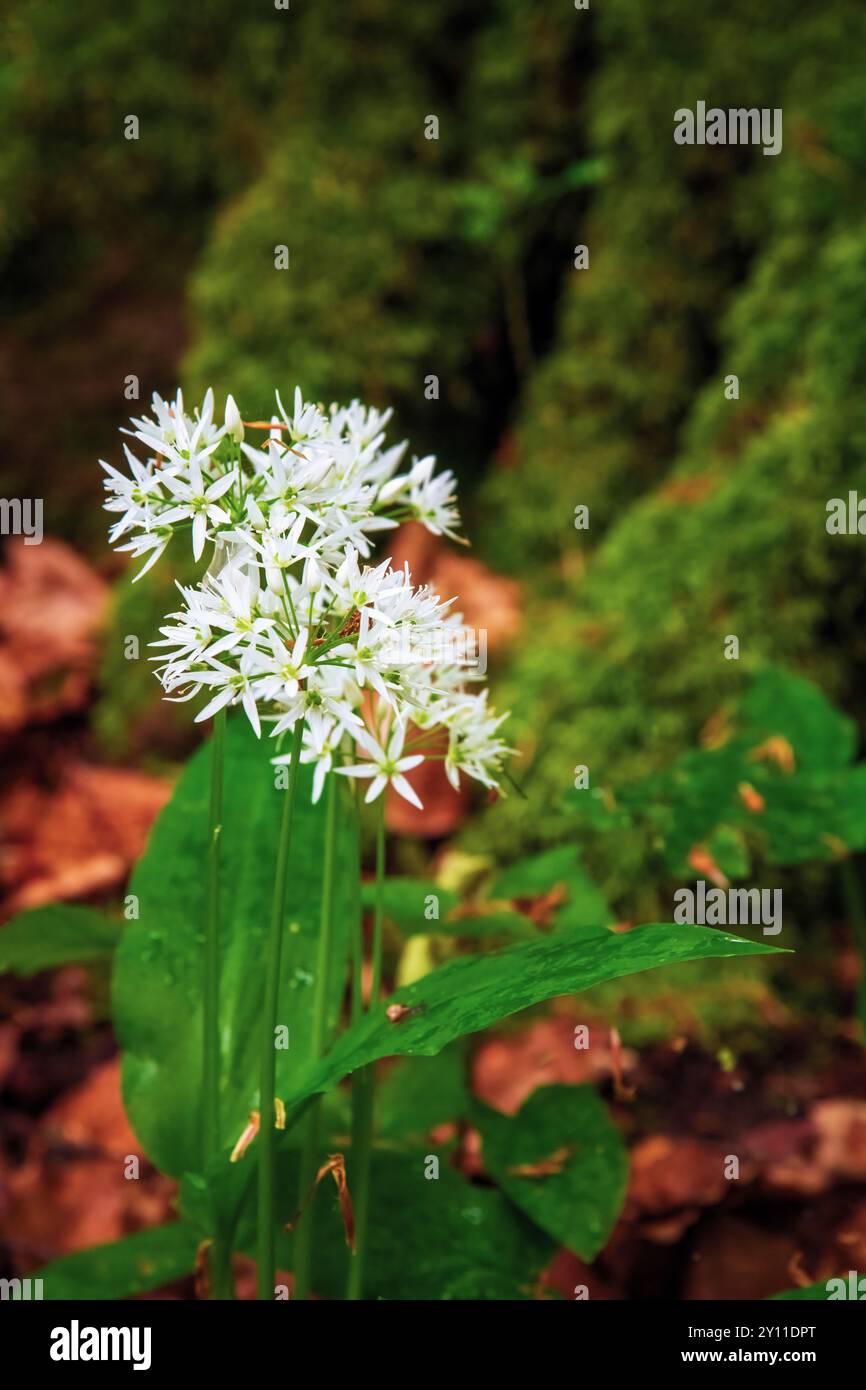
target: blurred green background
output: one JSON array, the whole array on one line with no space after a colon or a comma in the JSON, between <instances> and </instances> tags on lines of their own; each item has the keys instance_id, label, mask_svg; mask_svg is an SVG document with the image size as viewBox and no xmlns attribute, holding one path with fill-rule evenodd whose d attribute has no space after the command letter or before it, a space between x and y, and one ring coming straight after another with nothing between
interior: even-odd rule
<instances>
[{"instance_id":1,"label":"blurred green background","mask_svg":"<svg viewBox=\"0 0 866 1390\"><path fill-rule=\"evenodd\" d=\"M791 1270L767 1274L757 1228L784 1231L814 1277L859 1261L849 1235L862 1217L866 920L866 621L863 537L827 534L827 500L866 488L866 4L849 0L591 0L587 11L568 0L291 0L287 10L267 0L6 1L0 18L0 495L44 498L46 534L66 541L115 586L95 704L88 669L82 699L52 725L3 735L3 753L34 797L31 821L55 819L47 794L70 755L102 771L173 773L195 739L188 706L167 706L146 660L125 660L124 634L149 642L190 562L178 553L137 586L107 543L98 458L121 459L119 428L159 393L233 392L247 421L269 413L274 392L395 407L391 436L456 470L470 554L518 586L521 629L492 650L493 699L508 709L522 793L474 810L450 840L394 837L388 869L466 895L503 872L512 893L539 907L565 871L590 921L670 921L675 888L712 872L688 854L698 838L732 881L784 890L784 955L769 962L708 962L645 973L586 993L580 1008L643 1050L635 1109L613 1090L628 1139L755 1133L764 1178L776 1151L757 1127L789 1121L786 1154L807 1144L796 1126L829 1096L842 1159L823 1187L756 1186L735 1279L706 1286L740 1296L755 1266L766 1290L795 1282ZM14 1101L13 1153L46 1103L113 1048L101 1000L96 1043L27 1042ZM783 109L784 147L675 145L674 111L697 105ZM656 1260L641 1235L619 1288L681 1287L726 1238L711 1206L705 1235L660 1233ZM387 969L403 979L462 949L457 936L387 937ZM34 1197L52 1252L61 1239L86 1244L77 1216L105 1186L100 1176L83 1202ZM785 729L797 763L751 761L756 745ZM539 1024L540 1078L560 1023L571 1055L571 1021L554 1012ZM464 570L477 609L497 605L496 580ZM665 1150L659 1165L682 1176L697 1163L691 1148ZM591 792L571 791L577 765L588 765ZM101 827L128 790L106 791ZM275 270L274 249L288 246L290 269ZM727 635L739 637L739 660L724 659ZM574 268L577 245L589 247L589 268ZM589 529L574 529L577 506L589 508ZM514 1054L502 1073L536 1065Z\"/></svg>"},{"instance_id":2,"label":"blurred green background","mask_svg":"<svg viewBox=\"0 0 866 1390\"><path fill-rule=\"evenodd\" d=\"M5 491L46 497L46 531L67 538L110 574L96 457L116 458L127 375L140 377L142 408L153 390L234 391L247 419L269 411L274 385L328 401L353 396L396 409L395 434L457 469L474 553L523 585L524 630L495 660L497 702L511 708L531 814L516 796L474 821L465 843L505 857L568 835L561 802L576 763L589 763L596 781L619 785L668 765L768 662L805 674L862 726L865 653L862 539L826 534L826 500L866 485L866 124L863 109L866 9L854 0L738 0L695 7L693 0L609 0L578 12L569 0L440 0L434 5L358 0L347 6L208 0L207 7L178 7L165 0L86 0L73 8L20 2L2 17L0 240L3 291L0 373ZM672 113L695 103L783 108L784 151L773 159L756 147L675 145ZM599 848L592 868L622 911L651 910L658 881L650 846L636 833ZM126 662L110 642L97 725L107 747L122 753L131 711L158 694L143 664ZM120 588L118 632L143 631L165 608L167 582ZM724 637L739 636L740 661L723 660ZM274 246L289 246L290 270L274 270ZM589 506L589 530L574 530L576 505ZM575 245L589 246L589 269L574 269ZM739 400L725 399L724 378L739 376ZM123 138L128 115L139 117L139 140Z\"/></svg>"}]
</instances>

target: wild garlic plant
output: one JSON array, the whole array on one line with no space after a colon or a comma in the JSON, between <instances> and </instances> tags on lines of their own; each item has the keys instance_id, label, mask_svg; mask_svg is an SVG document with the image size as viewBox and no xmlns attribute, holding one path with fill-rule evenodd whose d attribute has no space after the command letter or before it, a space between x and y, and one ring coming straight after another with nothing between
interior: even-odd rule
<instances>
[{"instance_id":1,"label":"wild garlic plant","mask_svg":"<svg viewBox=\"0 0 866 1390\"><path fill-rule=\"evenodd\" d=\"M171 403L154 396L151 416L132 420L125 449L128 473L103 462L112 544L144 562L141 575L158 562L177 533L188 532L194 560L209 560L199 582L180 587L180 605L159 630L157 672L169 700L205 700L195 720L214 719L210 822L209 909L205 932L203 1067L206 1160L219 1150L219 841L225 712L240 705L258 737L266 730L275 741L275 776L285 775L285 795L265 978L259 1094L258 1297L274 1297L274 1127L283 1121L275 1094L274 1040L298 766L313 765L312 801L325 797L330 844L337 811L337 776L365 786L364 802L377 802L376 883L384 881L384 793L387 787L423 810L407 774L430 758L440 760L456 789L462 774L496 790L511 750L499 734L502 721L477 686L474 637L452 605L387 561L370 563L375 541L406 520L417 520L431 533L460 541L454 478L428 455L401 472L407 445L385 446L385 429L391 414L353 403L328 409L305 402L297 389L290 413L277 395L272 419L245 423L231 395L218 425L211 390L190 416L179 391ZM369 1197L373 1115L373 1076L360 1074L353 1090L352 1183L356 1212L357 1252L350 1268L349 1297L361 1297ZM330 921L325 908L319 940L313 1058L327 1046L325 1023ZM296 1235L296 1296L308 1296L312 1221L305 1219ZM301 1173L302 1193L317 1168L317 1119L309 1117ZM381 980L381 892L372 945L371 1006L378 1000ZM212 1251L217 1296L230 1281L225 1250ZM354 967L353 1017L362 1010L360 943ZM323 874L333 873L333 857L326 848ZM332 900L325 881L322 904Z\"/></svg>"}]
</instances>

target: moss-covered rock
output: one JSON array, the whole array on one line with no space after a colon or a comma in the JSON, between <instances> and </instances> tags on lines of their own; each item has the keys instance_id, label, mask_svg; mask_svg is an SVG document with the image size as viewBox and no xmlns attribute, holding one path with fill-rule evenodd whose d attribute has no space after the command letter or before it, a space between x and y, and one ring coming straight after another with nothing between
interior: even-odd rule
<instances>
[{"instance_id":1,"label":"moss-covered rock","mask_svg":"<svg viewBox=\"0 0 866 1390\"><path fill-rule=\"evenodd\" d=\"M817 679L828 693L856 713L866 647L861 630L863 557L861 537L827 534L827 499L866 487L866 408L861 387L866 361L866 235L863 229L866 134L852 134L866 24L842 4L803 14L784 44L762 17L742 58L743 80L694 86L692 98L722 91L785 110L785 153L728 175L727 208L713 238L746 238L752 245L741 287L725 290L726 312L708 325L718 356L690 410L677 423L672 403L663 415L677 442L664 480L642 498L640 466L619 473L602 450L596 491L609 528L594 551L586 547L587 533L574 532L560 549L582 552L580 565L561 565L545 599L529 616L530 638L504 684L530 764L524 778L536 814L511 801L489 818L483 834L502 849L524 840L528 821L539 844L565 834L558 803L577 763L588 763L595 784L628 779L661 765L695 739L702 723L766 661L789 663ZM560 435L559 457L551 438L534 444L532 401L521 425L520 475L509 478L518 528L545 470L569 528L572 493L585 501L595 455L585 456L575 483L574 430L602 430L603 409ZM618 842L602 869L628 907L628 881L652 881L651 846ZM663 156L671 179L687 180L696 153L672 143ZM623 410L610 434L610 449L640 449L628 436L634 418ZM642 293L626 259L620 265L624 298ZM739 660L725 660L725 636L739 637ZM739 400L725 398L724 377L739 376ZM649 401L655 380L652 368L640 378ZM726 50L714 31L712 57ZM555 408L566 418L565 388ZM682 44L687 61L692 35ZM718 295L703 310L711 315Z\"/></svg>"},{"instance_id":2,"label":"moss-covered rock","mask_svg":"<svg viewBox=\"0 0 866 1390\"><path fill-rule=\"evenodd\" d=\"M271 408L274 384L300 383L310 397L326 400L361 397L397 409L397 423L420 451L433 448L467 473L477 472L513 406L517 369L526 370L534 347L524 275L538 229L576 195L559 182L578 154L579 98L574 90L576 30L571 15L542 15L526 0L499 0L493 6L454 0L432 7L396 5L390 0L364 0L350 9L335 45L329 16L316 7L304 15L292 77L274 114L274 138L267 165L241 198L224 208L193 283L196 338L187 366L194 384L229 384L251 414ZM289 268L275 269L275 247L287 247Z\"/></svg>"}]
</instances>

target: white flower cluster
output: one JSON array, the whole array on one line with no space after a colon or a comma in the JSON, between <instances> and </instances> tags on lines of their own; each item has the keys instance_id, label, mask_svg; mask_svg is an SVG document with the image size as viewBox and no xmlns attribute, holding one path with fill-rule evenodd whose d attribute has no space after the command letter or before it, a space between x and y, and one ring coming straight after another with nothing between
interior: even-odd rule
<instances>
[{"instance_id":1,"label":"white flower cluster","mask_svg":"<svg viewBox=\"0 0 866 1390\"><path fill-rule=\"evenodd\" d=\"M411 803L422 805L404 774L428 758L440 758L455 789L462 772L494 789L509 749L497 733L503 720L489 709L485 692L472 691L472 637L460 618L427 587L413 587L408 570L368 564L375 534L415 518L434 534L459 539L452 473L434 474L435 458L425 457L399 473L406 444L385 448L383 432L390 416L357 403L324 411L296 394L291 415L277 396L278 413L269 421L244 423L230 395L222 425L216 425L211 391L191 417L179 393L171 404L154 395L153 418L134 419L129 434L148 451L144 463L125 445L129 475L106 464L107 511L119 514L109 533L117 548L146 559L142 574L160 558L175 533L189 529L195 560L212 544L213 554L201 583L181 589L183 605L161 629L159 676L169 699L184 700L208 693L199 721L230 705L241 704L258 736L264 719L278 738L303 721L300 761L314 764L313 799L318 800L329 771L370 780L366 801L375 799L389 783ZM263 431L262 449L246 441L251 429Z\"/></svg>"}]
</instances>

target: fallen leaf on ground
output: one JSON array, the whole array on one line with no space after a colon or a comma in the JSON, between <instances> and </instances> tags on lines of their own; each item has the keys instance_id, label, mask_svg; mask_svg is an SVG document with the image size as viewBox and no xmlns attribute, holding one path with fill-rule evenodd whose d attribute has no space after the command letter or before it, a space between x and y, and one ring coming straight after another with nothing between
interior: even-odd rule
<instances>
[{"instance_id":1,"label":"fallen leaf on ground","mask_svg":"<svg viewBox=\"0 0 866 1390\"><path fill-rule=\"evenodd\" d=\"M42 1118L30 1144L25 1163L6 1173L8 1205L3 1232L29 1269L59 1255L121 1237L169 1218L176 1184L151 1169L128 1124L120 1095L119 1062L116 1058L95 1068L85 1082L62 1097ZM130 1159L138 1159L139 1177L126 1176L133 1171Z\"/></svg>"},{"instance_id":2,"label":"fallen leaf on ground","mask_svg":"<svg viewBox=\"0 0 866 1390\"><path fill-rule=\"evenodd\" d=\"M50 721L86 705L91 677L98 658L98 648L95 638L104 619L109 599L108 585L72 549L56 539L44 538L39 545L26 545L23 537L10 541L0 573L0 732L11 733L29 723Z\"/></svg>"},{"instance_id":3,"label":"fallen leaf on ground","mask_svg":"<svg viewBox=\"0 0 866 1390\"><path fill-rule=\"evenodd\" d=\"M507 1114L515 1114L536 1087L558 1083L572 1084L591 1083L612 1077L615 1070L608 1029L590 1027L587 1048L575 1048L575 1019L564 1016L536 1020L527 1029L483 1040L475 1055L473 1065L473 1084L475 1092L485 1103ZM624 1051L621 1060L622 1068L629 1071L635 1064L634 1053Z\"/></svg>"},{"instance_id":4,"label":"fallen leaf on ground","mask_svg":"<svg viewBox=\"0 0 866 1390\"><path fill-rule=\"evenodd\" d=\"M170 795L169 783L135 770L93 766L79 761L59 766L53 786L18 781L0 799L0 811L6 832L0 883L5 891L0 910L5 915L55 901L88 897L117 889L142 851L152 822Z\"/></svg>"},{"instance_id":5,"label":"fallen leaf on ground","mask_svg":"<svg viewBox=\"0 0 866 1390\"><path fill-rule=\"evenodd\" d=\"M393 568L400 568L408 561L414 584L429 584L445 601L457 594L460 599L455 606L468 626L485 633L488 651L493 651L513 638L520 629L522 618L522 602L521 587L515 580L496 574L475 557L455 550L446 542L428 532L418 522L410 522L399 528L394 537L390 552Z\"/></svg>"}]
</instances>

